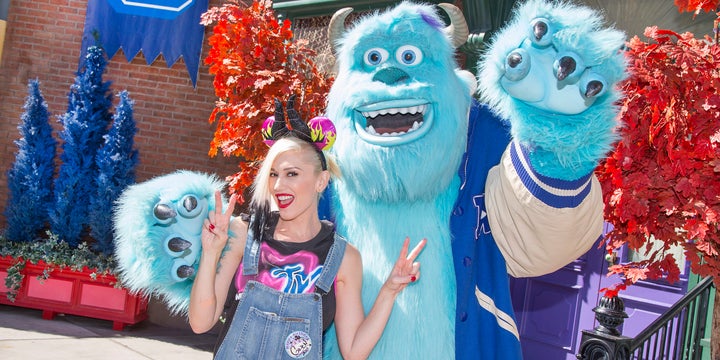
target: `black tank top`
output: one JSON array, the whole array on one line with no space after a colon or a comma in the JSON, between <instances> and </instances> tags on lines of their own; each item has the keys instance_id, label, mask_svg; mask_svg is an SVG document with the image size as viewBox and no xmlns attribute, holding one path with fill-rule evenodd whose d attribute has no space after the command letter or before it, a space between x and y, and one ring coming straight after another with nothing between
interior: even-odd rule
<instances>
[{"instance_id":1,"label":"black tank top","mask_svg":"<svg viewBox=\"0 0 720 360\"><path fill-rule=\"evenodd\" d=\"M326 330L331 325L335 315L336 305L335 289L333 285L328 293L324 293L314 286L334 240L334 224L326 220L321 220L321 229L315 237L308 241L302 243L281 241L272 238L279 217L277 213L272 213L268 231L264 231L265 235L260 248L260 262L258 266L258 274L249 279L242 277L242 263L237 271L230 290L228 300L236 294L242 291L246 282L250 280L256 280L276 290L288 293L300 293L317 292L322 295L323 321L323 329ZM235 308L231 306L232 311L225 312L232 317Z\"/></svg>"}]
</instances>

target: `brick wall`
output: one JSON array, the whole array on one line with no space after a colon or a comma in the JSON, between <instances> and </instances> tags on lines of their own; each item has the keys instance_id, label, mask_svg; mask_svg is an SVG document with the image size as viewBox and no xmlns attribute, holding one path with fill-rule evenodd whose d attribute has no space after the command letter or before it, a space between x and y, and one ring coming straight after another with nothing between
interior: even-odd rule
<instances>
[{"instance_id":1,"label":"brick wall","mask_svg":"<svg viewBox=\"0 0 720 360\"><path fill-rule=\"evenodd\" d=\"M140 160L137 169L137 180L141 181L179 169L187 169L218 174L221 178L237 171L237 158L209 158L207 154L215 125L207 122L215 101L211 77L206 66L200 67L197 83L194 89L182 58L169 69L161 55L149 66L141 53L129 63L121 50L109 60L104 79L112 82L111 90L115 93L125 89L135 102L134 117L138 130L135 139L135 146L139 150ZM74 81L79 59L87 1L71 0L12 0L9 7L4 47L0 61L0 230L6 225L4 213L8 195L7 172L14 161L17 148L13 142L19 138L18 126L27 94L28 80L37 78L52 117L50 121L57 133L62 129L56 118L66 112L70 87ZM210 7L222 4L221 0L210 0ZM202 60L207 54L208 46L204 42Z\"/></svg>"}]
</instances>

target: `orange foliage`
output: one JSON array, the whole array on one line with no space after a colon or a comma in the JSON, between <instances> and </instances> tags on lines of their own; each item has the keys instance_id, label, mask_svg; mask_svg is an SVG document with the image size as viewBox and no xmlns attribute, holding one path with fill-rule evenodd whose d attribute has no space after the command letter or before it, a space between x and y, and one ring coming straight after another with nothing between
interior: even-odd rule
<instances>
[{"instance_id":1,"label":"orange foliage","mask_svg":"<svg viewBox=\"0 0 720 360\"><path fill-rule=\"evenodd\" d=\"M204 63L210 66L209 72L214 75L214 89L218 98L215 108L208 119L210 123L217 122L217 127L210 145L209 156L216 156L219 150L226 156L240 157L240 171L228 177L231 192L241 194L251 184L260 162L266 153L267 147L262 141L260 130L263 121L274 112L273 98L278 98L284 102L293 93L300 99L298 109L302 117L307 119L320 115L324 110L332 78L319 72L312 59L314 51L306 47L306 42L294 39L289 19L279 22L272 9L270 1L258 0L249 6L241 5L236 1L212 8L202 15L201 24L207 26L214 24L213 33L208 40L210 49Z\"/></svg>"}]
</instances>

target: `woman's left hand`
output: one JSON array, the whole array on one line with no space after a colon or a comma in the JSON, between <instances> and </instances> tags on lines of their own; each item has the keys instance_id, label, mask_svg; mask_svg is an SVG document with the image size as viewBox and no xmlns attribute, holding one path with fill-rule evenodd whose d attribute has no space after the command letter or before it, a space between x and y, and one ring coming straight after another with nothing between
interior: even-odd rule
<instances>
[{"instance_id":1,"label":"woman's left hand","mask_svg":"<svg viewBox=\"0 0 720 360\"><path fill-rule=\"evenodd\" d=\"M404 289L408 284L417 281L420 275L420 263L414 261L427 243L426 239L421 240L408 255L408 252L410 240L408 236L405 240L400 254L392 270L390 275L385 283L385 286L392 291L398 293Z\"/></svg>"}]
</instances>

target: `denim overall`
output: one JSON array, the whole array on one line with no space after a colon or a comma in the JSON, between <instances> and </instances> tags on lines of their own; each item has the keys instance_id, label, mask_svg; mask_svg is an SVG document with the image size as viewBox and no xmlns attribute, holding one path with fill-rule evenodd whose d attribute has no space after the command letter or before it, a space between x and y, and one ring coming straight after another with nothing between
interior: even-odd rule
<instances>
[{"instance_id":1,"label":"denim overall","mask_svg":"<svg viewBox=\"0 0 720 360\"><path fill-rule=\"evenodd\" d=\"M334 241L330 248L321 273L315 284L317 292L301 294L284 293L252 280L247 282L226 335L216 354L216 359L249 359L253 360L266 359L295 359L318 360L322 359L322 336L323 330L321 293L327 293L333 284L344 255L346 241L340 236L334 233ZM260 241L256 241L249 230L243 261L243 276L257 275L260 256Z\"/></svg>"}]
</instances>

